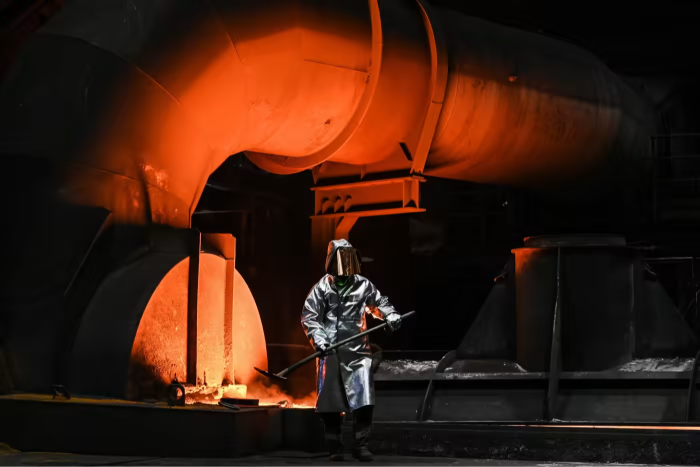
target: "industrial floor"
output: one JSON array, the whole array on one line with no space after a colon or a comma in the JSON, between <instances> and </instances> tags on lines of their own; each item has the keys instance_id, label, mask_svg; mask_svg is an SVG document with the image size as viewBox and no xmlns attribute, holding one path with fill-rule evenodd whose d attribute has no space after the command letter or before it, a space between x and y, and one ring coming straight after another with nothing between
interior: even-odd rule
<instances>
[{"instance_id":1,"label":"industrial floor","mask_svg":"<svg viewBox=\"0 0 700 467\"><path fill-rule=\"evenodd\" d=\"M83 466L216 466L269 465L269 466L298 465L318 466L327 465L355 465L424 466L444 465L498 467L502 466L527 467L564 466L568 467L606 465L606 464L575 463L570 462L556 463L493 460L481 460L417 457L377 456L372 464L364 464L349 460L342 463L330 463L325 455L280 452L262 456L255 456L233 459L187 458L157 458L83 455L60 453L40 453L20 452L0 443L0 466L41 466L60 465ZM624 464L615 464L619 467L624 467Z\"/></svg>"}]
</instances>

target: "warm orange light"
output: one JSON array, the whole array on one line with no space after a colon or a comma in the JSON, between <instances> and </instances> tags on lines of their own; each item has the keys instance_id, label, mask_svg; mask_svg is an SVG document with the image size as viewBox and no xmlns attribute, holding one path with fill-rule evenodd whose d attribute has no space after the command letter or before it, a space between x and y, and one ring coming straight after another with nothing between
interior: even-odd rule
<instances>
[{"instance_id":1,"label":"warm orange light","mask_svg":"<svg viewBox=\"0 0 700 467\"><path fill-rule=\"evenodd\" d=\"M281 403L282 407L295 408L311 408L316 406L316 394L312 393L300 398L295 398L282 391L279 387L273 385L267 386L271 383L259 379L248 386L248 391L249 397L259 399L261 405L277 405Z\"/></svg>"},{"instance_id":2,"label":"warm orange light","mask_svg":"<svg viewBox=\"0 0 700 467\"><path fill-rule=\"evenodd\" d=\"M240 384L250 385L257 380L258 374L253 367L266 369L268 364L265 336L258 309L251 292L243 278L239 273L235 270L234 286L233 325L233 353L235 381Z\"/></svg>"},{"instance_id":3,"label":"warm orange light","mask_svg":"<svg viewBox=\"0 0 700 467\"><path fill-rule=\"evenodd\" d=\"M224 336L226 261L221 257L203 253L200 258L200 272L197 339L197 385L186 388L188 402L216 402L223 397L245 397L250 393L246 385L257 384L257 375L253 367L267 368L267 357L265 337L256 304L246 283L236 270L234 276L232 325L233 337L230 352L233 363L233 374L228 374L226 359L227 352ZM129 399L163 398L168 385L176 378L181 382L187 381L187 289L189 259L184 259L165 276L151 298L141 319L132 349L128 395ZM273 401L279 402L283 397Z\"/></svg>"}]
</instances>

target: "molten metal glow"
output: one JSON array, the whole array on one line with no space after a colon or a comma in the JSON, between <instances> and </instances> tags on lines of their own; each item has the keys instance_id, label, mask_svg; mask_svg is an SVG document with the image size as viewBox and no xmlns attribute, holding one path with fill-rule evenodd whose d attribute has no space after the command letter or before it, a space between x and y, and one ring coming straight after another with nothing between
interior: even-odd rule
<instances>
[{"instance_id":1,"label":"molten metal glow","mask_svg":"<svg viewBox=\"0 0 700 467\"><path fill-rule=\"evenodd\" d=\"M256 377L253 367L267 368L267 357L265 337L256 304L245 282L238 272L234 271L232 341L228 345L232 347L228 353L233 359L233 371L229 375L226 366L226 341L224 337L226 262L222 257L202 253L200 260L200 272L197 339L197 385L186 390L188 398L196 402L217 402L224 394L232 393L232 397L245 397L247 392L246 385L254 382ZM164 278L152 296L141 319L132 349L128 394L129 399L162 398L167 387L174 378L183 383L187 380L187 286L189 259L185 259L175 266Z\"/></svg>"},{"instance_id":2,"label":"molten metal glow","mask_svg":"<svg viewBox=\"0 0 700 467\"><path fill-rule=\"evenodd\" d=\"M247 387L244 385L222 385L218 386L185 386L186 400L187 404L201 403L210 404L217 404L222 397L233 398L245 398L247 394Z\"/></svg>"},{"instance_id":3,"label":"molten metal glow","mask_svg":"<svg viewBox=\"0 0 700 467\"><path fill-rule=\"evenodd\" d=\"M276 386L268 386L259 379L248 387L248 391L249 397L259 399L261 405L280 405L284 407L297 408L313 408L316 404L316 394L312 393L300 398L296 398L289 395Z\"/></svg>"},{"instance_id":4,"label":"molten metal glow","mask_svg":"<svg viewBox=\"0 0 700 467\"><path fill-rule=\"evenodd\" d=\"M274 386L268 387L258 380L249 386L243 385L186 387L186 404L217 404L222 397L258 399L261 406L278 406L286 408L314 408L316 403L316 395L313 393L301 398L296 398L287 394L279 388Z\"/></svg>"},{"instance_id":5,"label":"molten metal glow","mask_svg":"<svg viewBox=\"0 0 700 467\"><path fill-rule=\"evenodd\" d=\"M250 385L259 377L254 367L266 369L268 363L265 336L256 303L245 281L239 273L235 271L234 285L233 326L233 354L235 379L236 383Z\"/></svg>"}]
</instances>

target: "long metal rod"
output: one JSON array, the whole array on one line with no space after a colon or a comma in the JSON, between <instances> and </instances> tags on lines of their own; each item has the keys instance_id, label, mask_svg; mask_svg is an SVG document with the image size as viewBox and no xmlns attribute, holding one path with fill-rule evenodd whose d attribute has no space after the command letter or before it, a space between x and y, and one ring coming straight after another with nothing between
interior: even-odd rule
<instances>
[{"instance_id":1,"label":"long metal rod","mask_svg":"<svg viewBox=\"0 0 700 467\"><path fill-rule=\"evenodd\" d=\"M330 346L323 352L319 351L311 355L283 370L274 376L284 377L300 367L319 357L332 351L348 343L358 339L366 335L384 328L389 324L385 322L380 325L338 342ZM415 311L411 311L401 316L402 320L415 314Z\"/></svg>"},{"instance_id":2,"label":"long metal rod","mask_svg":"<svg viewBox=\"0 0 700 467\"><path fill-rule=\"evenodd\" d=\"M556 417L556 407L557 401L559 380L561 369L561 303L562 299L561 282L561 248L557 248L556 292L556 296L553 320L550 361L548 377L548 387L547 396L546 415L545 419L552 420Z\"/></svg>"},{"instance_id":3,"label":"long metal rod","mask_svg":"<svg viewBox=\"0 0 700 467\"><path fill-rule=\"evenodd\" d=\"M326 349L325 353L327 353L373 332L375 332L388 326L387 321L375 327L367 330L356 335L345 339L330 346ZM287 374L299 367L321 356L324 352L316 352L316 353L289 367L284 373ZM411 311L401 316L402 320L409 317L415 313L415 311Z\"/></svg>"}]
</instances>

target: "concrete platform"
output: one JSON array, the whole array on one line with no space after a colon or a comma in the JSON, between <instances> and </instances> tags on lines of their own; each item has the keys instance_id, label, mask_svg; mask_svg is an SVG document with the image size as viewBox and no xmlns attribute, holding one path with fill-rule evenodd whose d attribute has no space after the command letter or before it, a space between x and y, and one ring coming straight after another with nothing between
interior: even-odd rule
<instances>
[{"instance_id":1,"label":"concrete platform","mask_svg":"<svg viewBox=\"0 0 700 467\"><path fill-rule=\"evenodd\" d=\"M98 456L55 453L25 453L11 450L0 444L0 465L4 466L17 465L39 466L50 465L92 466L115 466L120 465L131 466L225 466L260 465L278 466L291 465L320 466L327 465L339 465L338 463L330 463L325 455L321 457L317 455L299 453L279 452L261 456L253 456L235 459L197 458L151 458L108 456ZM500 467L522 467L559 466L563 467L604 465L603 464L565 463L549 463L526 461L516 461L414 457L390 456L376 456L374 461L370 465L404 466L433 466L442 465ZM368 465L348 460L340 465Z\"/></svg>"},{"instance_id":2,"label":"concrete platform","mask_svg":"<svg viewBox=\"0 0 700 467\"><path fill-rule=\"evenodd\" d=\"M281 450L316 452L323 451L322 425L313 409L283 409L275 407L264 407L235 411L214 405L192 405L184 407L169 407L164 404L153 404L91 398L73 398L69 400L55 400L49 395L18 394L0 397L0 441L20 451L69 452L82 454L163 457L235 457Z\"/></svg>"},{"instance_id":3,"label":"concrete platform","mask_svg":"<svg viewBox=\"0 0 700 467\"><path fill-rule=\"evenodd\" d=\"M86 463L97 465L102 457L122 460L105 462L139 465L245 465L256 464L279 465L326 465L320 419L312 409L257 408L234 411L216 406L191 406L174 408L164 405L97 399L53 400L50 396L36 395L0 396L0 441L22 452L13 454L12 461L38 465L44 458L32 458L30 452L59 452L93 456ZM539 465L543 462L700 465L700 426L604 426L561 424L537 425L491 423L377 422L369 446L384 465L434 465ZM65 454L51 454L46 463L74 463L79 459ZM351 427L345 426L347 436Z\"/></svg>"},{"instance_id":4,"label":"concrete platform","mask_svg":"<svg viewBox=\"0 0 700 467\"><path fill-rule=\"evenodd\" d=\"M424 456L558 462L590 462L631 464L700 465L700 426L677 425L657 426L627 426L556 423L540 425L508 424L496 423L488 424L470 423L400 422L375 424L370 446L374 453L383 455Z\"/></svg>"}]
</instances>

